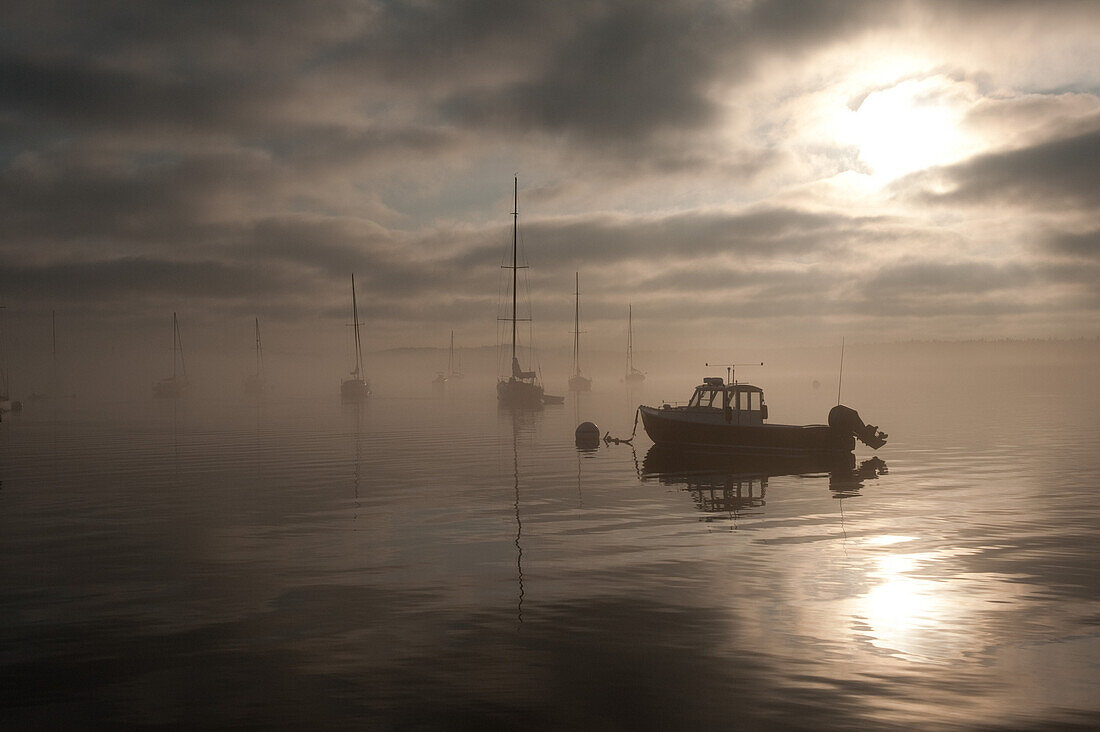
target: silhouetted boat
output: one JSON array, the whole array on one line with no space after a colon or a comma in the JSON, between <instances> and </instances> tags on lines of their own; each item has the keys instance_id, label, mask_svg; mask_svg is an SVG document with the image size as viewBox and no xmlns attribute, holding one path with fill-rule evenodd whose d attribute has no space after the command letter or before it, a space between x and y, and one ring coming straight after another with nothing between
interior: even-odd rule
<instances>
[{"instance_id":1,"label":"silhouetted boat","mask_svg":"<svg viewBox=\"0 0 1100 732\"><path fill-rule=\"evenodd\" d=\"M633 362L632 312L632 306L628 305L628 328L627 351L627 372L625 378L626 383L640 383L644 381L646 377L645 373L635 368Z\"/></svg>"},{"instance_id":2,"label":"silhouetted boat","mask_svg":"<svg viewBox=\"0 0 1100 732\"><path fill-rule=\"evenodd\" d=\"M432 386L438 389L444 387L449 381L462 379L462 374L456 371L454 366L455 362L454 353L454 336L452 330L450 334L450 341L448 363L448 367L446 372L441 371L436 373L432 381Z\"/></svg>"},{"instance_id":3,"label":"silhouetted boat","mask_svg":"<svg viewBox=\"0 0 1100 732\"><path fill-rule=\"evenodd\" d=\"M575 322L573 352L573 366L572 375L569 380L569 390L575 392L590 391L592 382L590 378L585 377L581 374L579 362L579 336L581 332L579 329L579 271L576 275L575 308Z\"/></svg>"},{"instance_id":4,"label":"silhouetted boat","mask_svg":"<svg viewBox=\"0 0 1100 732\"><path fill-rule=\"evenodd\" d=\"M715 448L731 448L739 450L784 453L811 452L852 452L855 438L876 449L884 444L887 436L872 425L864 425L856 411L839 404L830 411L827 425L797 425L767 424L768 410L761 387L737 382L726 384L721 377L708 377L696 388L687 406L663 404L660 408L641 405L639 409L644 428L655 444Z\"/></svg>"},{"instance_id":5,"label":"silhouetted boat","mask_svg":"<svg viewBox=\"0 0 1100 732\"><path fill-rule=\"evenodd\" d=\"M58 396L57 362L56 339L56 311L51 310L51 377L49 390L45 392L32 392L28 397L30 401L35 402L49 399L52 396Z\"/></svg>"},{"instance_id":6,"label":"silhouetted boat","mask_svg":"<svg viewBox=\"0 0 1100 732\"><path fill-rule=\"evenodd\" d=\"M0 412L18 412L22 410L22 402L19 400L14 400L10 398L10 390L8 372L4 369L0 367Z\"/></svg>"},{"instance_id":7,"label":"silhouetted boat","mask_svg":"<svg viewBox=\"0 0 1100 732\"><path fill-rule=\"evenodd\" d=\"M244 389L246 394L250 396L261 396L266 392L267 386L264 374L261 339L258 318L255 318L255 343L256 369L255 373L247 376L244 381Z\"/></svg>"},{"instance_id":8,"label":"silhouetted boat","mask_svg":"<svg viewBox=\"0 0 1100 732\"><path fill-rule=\"evenodd\" d=\"M189 386L186 374L186 369L178 322L177 314L173 311L173 370L171 376L162 379L153 386L154 396L160 398L179 398Z\"/></svg>"},{"instance_id":9,"label":"silhouetted boat","mask_svg":"<svg viewBox=\"0 0 1100 732\"><path fill-rule=\"evenodd\" d=\"M7 369L0 365L0 413L7 412L18 412L22 410L22 402L11 398L9 375ZM0 351L3 347L3 332L0 328ZM5 306L0 306L0 314L5 308Z\"/></svg>"},{"instance_id":10,"label":"silhouetted boat","mask_svg":"<svg viewBox=\"0 0 1100 732\"><path fill-rule=\"evenodd\" d=\"M460 363L458 364L458 368L456 368L456 363L454 347L454 336L453 329L450 333L450 342L448 366L448 371L447 376L448 380L461 380L463 376Z\"/></svg>"},{"instance_id":11,"label":"silhouetted boat","mask_svg":"<svg viewBox=\"0 0 1100 732\"><path fill-rule=\"evenodd\" d=\"M511 318L500 318L511 323L511 374L507 378L501 377L497 384L497 394L499 402L504 406L530 408L552 403L562 403L565 398L558 396L546 395L542 385L538 382L536 372L522 370L516 354L516 325L521 319L517 317L517 271L522 267L517 264L518 217L518 178L514 178L514 201L512 249L512 264L503 267L512 270L512 299Z\"/></svg>"},{"instance_id":12,"label":"silhouetted boat","mask_svg":"<svg viewBox=\"0 0 1100 732\"><path fill-rule=\"evenodd\" d=\"M341 381L341 399L346 402L359 402L371 396L371 390L369 382L363 376L360 324L358 317L354 274L351 274L351 281L353 312L354 345L355 355L355 368L351 371L350 378Z\"/></svg>"}]
</instances>

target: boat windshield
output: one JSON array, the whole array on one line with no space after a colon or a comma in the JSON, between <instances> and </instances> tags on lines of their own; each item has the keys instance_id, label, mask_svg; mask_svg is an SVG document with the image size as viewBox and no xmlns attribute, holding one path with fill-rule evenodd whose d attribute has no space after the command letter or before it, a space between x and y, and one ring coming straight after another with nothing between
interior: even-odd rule
<instances>
[{"instance_id":1,"label":"boat windshield","mask_svg":"<svg viewBox=\"0 0 1100 732\"><path fill-rule=\"evenodd\" d=\"M698 387L689 402L689 407L711 407L722 408L722 390Z\"/></svg>"}]
</instances>

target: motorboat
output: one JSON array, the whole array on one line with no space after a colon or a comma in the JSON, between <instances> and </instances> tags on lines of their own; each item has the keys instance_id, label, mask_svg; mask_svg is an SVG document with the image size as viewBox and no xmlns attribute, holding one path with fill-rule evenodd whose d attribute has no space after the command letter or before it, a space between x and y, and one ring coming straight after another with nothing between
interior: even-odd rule
<instances>
[{"instance_id":1,"label":"motorboat","mask_svg":"<svg viewBox=\"0 0 1100 732\"><path fill-rule=\"evenodd\" d=\"M697 386L687 405L640 406L638 410L646 432L655 444L662 445L720 448L781 453L816 452L852 452L856 438L875 450L884 445L888 436L875 426L864 424L855 410L839 404L830 411L827 424L794 425L769 423L763 388L731 379L729 384L720 377L707 377Z\"/></svg>"}]
</instances>

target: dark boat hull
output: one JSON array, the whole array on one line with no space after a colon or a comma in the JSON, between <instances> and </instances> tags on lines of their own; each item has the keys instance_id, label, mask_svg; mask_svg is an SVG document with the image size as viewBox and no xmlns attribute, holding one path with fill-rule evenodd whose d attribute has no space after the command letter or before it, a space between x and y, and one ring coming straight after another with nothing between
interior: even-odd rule
<instances>
[{"instance_id":1,"label":"dark boat hull","mask_svg":"<svg viewBox=\"0 0 1100 732\"><path fill-rule=\"evenodd\" d=\"M639 409L645 430L654 443L660 445L702 447L784 454L814 452L851 452L854 448L854 437L828 425L779 425L775 424L749 425L728 424L719 420L708 420L695 413L674 409L664 409L642 406Z\"/></svg>"},{"instance_id":2,"label":"dark boat hull","mask_svg":"<svg viewBox=\"0 0 1100 732\"><path fill-rule=\"evenodd\" d=\"M362 379L352 379L344 380L341 384L341 399L346 402L356 402L364 400L370 397L372 393L369 383Z\"/></svg>"},{"instance_id":3,"label":"dark boat hull","mask_svg":"<svg viewBox=\"0 0 1100 732\"><path fill-rule=\"evenodd\" d=\"M501 405L510 407L531 408L540 408L543 404L544 390L540 385L522 380L510 379L497 382L497 389L498 399Z\"/></svg>"},{"instance_id":4,"label":"dark boat hull","mask_svg":"<svg viewBox=\"0 0 1100 732\"><path fill-rule=\"evenodd\" d=\"M569 390L575 392L587 392L591 390L592 379L587 378L579 375L575 375L569 379Z\"/></svg>"}]
</instances>

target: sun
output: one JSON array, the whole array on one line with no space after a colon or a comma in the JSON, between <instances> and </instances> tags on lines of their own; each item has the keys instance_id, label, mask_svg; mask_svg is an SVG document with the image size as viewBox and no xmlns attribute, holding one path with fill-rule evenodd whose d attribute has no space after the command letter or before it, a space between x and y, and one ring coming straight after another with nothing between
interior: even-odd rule
<instances>
[{"instance_id":1,"label":"sun","mask_svg":"<svg viewBox=\"0 0 1100 732\"><path fill-rule=\"evenodd\" d=\"M883 183L918 170L955 161L965 156L972 145L961 125L969 102L969 87L941 76L905 81L868 93L854 109L845 108L840 125L841 137L859 150L859 160L865 167L865 172Z\"/></svg>"}]
</instances>

